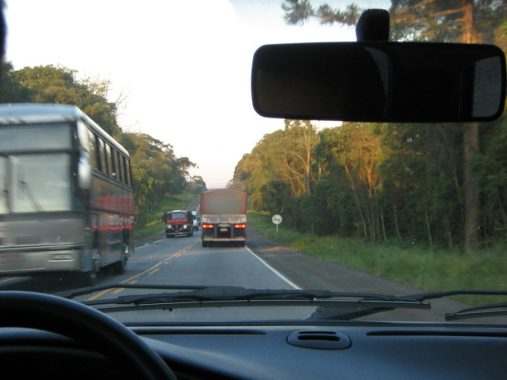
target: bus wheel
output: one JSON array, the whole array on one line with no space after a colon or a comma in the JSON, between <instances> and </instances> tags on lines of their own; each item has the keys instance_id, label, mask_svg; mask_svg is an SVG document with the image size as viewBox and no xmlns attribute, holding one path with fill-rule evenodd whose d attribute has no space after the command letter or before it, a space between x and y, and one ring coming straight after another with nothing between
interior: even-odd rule
<instances>
[{"instance_id":1,"label":"bus wheel","mask_svg":"<svg viewBox=\"0 0 507 380\"><path fill-rule=\"evenodd\" d=\"M94 271L87 272L83 274L83 280L87 287L88 286L95 286L98 281L98 271L92 270Z\"/></svg>"},{"instance_id":2,"label":"bus wheel","mask_svg":"<svg viewBox=\"0 0 507 380\"><path fill-rule=\"evenodd\" d=\"M96 285L98 281L98 275L100 271L100 254L96 248L92 252L92 260L93 262L91 271L85 272L80 272L72 275L74 281L78 286L82 286L89 287Z\"/></svg>"},{"instance_id":3,"label":"bus wheel","mask_svg":"<svg viewBox=\"0 0 507 380\"><path fill-rule=\"evenodd\" d=\"M208 242L204 241L202 241L202 247L208 247Z\"/></svg>"},{"instance_id":4,"label":"bus wheel","mask_svg":"<svg viewBox=\"0 0 507 380\"><path fill-rule=\"evenodd\" d=\"M81 272L69 275L69 280L72 284L72 286L83 287L90 287L95 286L98 280L98 272L94 270L90 270L92 271L85 272Z\"/></svg>"}]
</instances>

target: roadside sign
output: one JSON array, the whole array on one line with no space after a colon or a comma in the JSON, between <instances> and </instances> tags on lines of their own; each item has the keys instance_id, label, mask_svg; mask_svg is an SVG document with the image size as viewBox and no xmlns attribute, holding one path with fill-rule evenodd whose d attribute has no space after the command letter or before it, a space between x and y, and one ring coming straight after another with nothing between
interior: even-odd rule
<instances>
[{"instance_id":1,"label":"roadside sign","mask_svg":"<svg viewBox=\"0 0 507 380\"><path fill-rule=\"evenodd\" d=\"M278 228L280 223L281 224L283 220L282 216L278 214L276 214L272 216L272 223L275 224L276 228L276 232L278 233Z\"/></svg>"},{"instance_id":2,"label":"roadside sign","mask_svg":"<svg viewBox=\"0 0 507 380\"><path fill-rule=\"evenodd\" d=\"M283 219L281 215L276 214L272 216L272 223L276 225L278 225L282 223Z\"/></svg>"}]
</instances>

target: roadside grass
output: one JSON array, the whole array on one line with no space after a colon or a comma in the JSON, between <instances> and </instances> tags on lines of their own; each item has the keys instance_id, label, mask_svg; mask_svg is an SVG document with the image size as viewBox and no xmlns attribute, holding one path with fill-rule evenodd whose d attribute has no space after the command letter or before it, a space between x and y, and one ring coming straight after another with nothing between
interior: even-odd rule
<instances>
[{"instance_id":1,"label":"roadside grass","mask_svg":"<svg viewBox=\"0 0 507 380\"><path fill-rule=\"evenodd\" d=\"M175 209L186 209L192 200L198 196L194 193L184 193L172 196L167 196L160 200L156 206L151 209L153 210L140 213L137 217L137 222L133 238L138 239L152 235L163 230L164 226L161 220L161 217L164 212Z\"/></svg>"},{"instance_id":2,"label":"roadside grass","mask_svg":"<svg viewBox=\"0 0 507 380\"><path fill-rule=\"evenodd\" d=\"M372 244L357 238L344 238L336 236L321 236L298 232L286 227L281 224L277 233L269 215L251 211L248 215L248 221L258 232L271 239L284 245L291 246L299 251L326 261L337 263L355 269L427 290L479 289L496 290L507 290L507 249L499 247L465 254L449 250L432 250L422 247L402 247L394 243L388 244ZM475 304L504 301L506 297L483 296L460 296L455 299L471 304Z\"/></svg>"}]
</instances>

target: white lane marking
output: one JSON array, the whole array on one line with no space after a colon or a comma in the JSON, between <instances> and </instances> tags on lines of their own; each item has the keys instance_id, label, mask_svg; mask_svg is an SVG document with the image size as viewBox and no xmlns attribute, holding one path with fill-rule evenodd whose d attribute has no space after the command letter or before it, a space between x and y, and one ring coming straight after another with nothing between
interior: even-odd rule
<instances>
[{"instance_id":1,"label":"white lane marking","mask_svg":"<svg viewBox=\"0 0 507 380\"><path fill-rule=\"evenodd\" d=\"M247 246L245 246L246 250L250 253L277 276L289 285L295 289L300 290L302 289L278 271L275 269L264 260L256 254Z\"/></svg>"}]
</instances>

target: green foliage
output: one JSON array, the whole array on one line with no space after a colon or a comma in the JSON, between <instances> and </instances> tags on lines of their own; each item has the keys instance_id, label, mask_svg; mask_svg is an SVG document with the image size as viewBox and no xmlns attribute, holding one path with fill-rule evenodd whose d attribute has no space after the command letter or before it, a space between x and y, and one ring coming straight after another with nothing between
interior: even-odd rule
<instances>
[{"instance_id":1,"label":"green foliage","mask_svg":"<svg viewBox=\"0 0 507 380\"><path fill-rule=\"evenodd\" d=\"M313 169L315 164L314 151L319 142L319 137L314 126L308 121L286 120L284 129L265 135L262 140L258 142L250 154L245 154L236 167L232 183L232 187L246 190L249 194L251 205L257 209L265 209L278 212L288 206L291 198L303 196L311 193L311 187L316 175Z\"/></svg>"},{"instance_id":2,"label":"green foliage","mask_svg":"<svg viewBox=\"0 0 507 380\"><path fill-rule=\"evenodd\" d=\"M32 101L33 95L33 91L30 89L22 85L16 77L12 65L9 63L3 63L1 68L2 72L0 83L0 103L15 103L28 102Z\"/></svg>"},{"instance_id":3,"label":"green foliage","mask_svg":"<svg viewBox=\"0 0 507 380\"><path fill-rule=\"evenodd\" d=\"M310 187L314 192L291 194L293 199L284 200L287 224L301 231L323 234L356 235L372 242L401 241L405 244L427 245L433 250L442 247L470 249L475 246L488 247L507 240L506 154L507 133L504 119L479 128L475 125L385 125L346 123L341 127L320 131L320 144L315 146ZM507 38L506 7L504 0L467 0L451 2L432 0L390 0L391 40L496 43L505 50ZM281 4L288 24L301 24L313 17L326 24L355 25L361 10L351 5L333 8L326 4L316 4L310 0L286 0ZM271 209L271 202L261 202L265 197L273 198L273 186L257 187L249 185L257 180L257 174L245 168L239 181L261 201L257 209ZM264 178L270 178L269 170L265 169ZM278 179L288 183L282 176L273 176ZM475 145L472 141L480 141L480 149ZM480 213L480 221L475 215Z\"/></svg>"},{"instance_id":4,"label":"green foliage","mask_svg":"<svg viewBox=\"0 0 507 380\"><path fill-rule=\"evenodd\" d=\"M75 80L75 71L62 67L50 66L27 67L13 72L13 76L19 83L23 87L31 91L30 101L38 103L49 103L72 104L77 106L82 110L110 134L114 136L118 135L122 131L117 123L116 117L117 105L107 100L107 96L109 88L109 82L106 81L94 82L88 79L81 81Z\"/></svg>"},{"instance_id":5,"label":"green foliage","mask_svg":"<svg viewBox=\"0 0 507 380\"><path fill-rule=\"evenodd\" d=\"M484 238L484 244L489 244L500 241L507 242L507 157L505 149L507 145L507 118L504 114L499 120L485 125L482 131L481 148L482 153L473 157L473 169L478 179L482 200L481 221Z\"/></svg>"},{"instance_id":6,"label":"green foliage","mask_svg":"<svg viewBox=\"0 0 507 380\"><path fill-rule=\"evenodd\" d=\"M505 2L501 0L474 0L452 1L426 0L391 0L390 15L390 39L411 41L415 40L428 41L459 41L468 43L476 42L498 43L505 51L506 29L506 16L507 8ZM289 24L302 24L311 18L316 18L323 24L340 24L348 26L355 26L363 10L358 8L355 4L349 4L343 10L338 7L334 8L327 4L320 4L316 9L310 0L286 0L282 2L285 21Z\"/></svg>"},{"instance_id":7,"label":"green foliage","mask_svg":"<svg viewBox=\"0 0 507 380\"><path fill-rule=\"evenodd\" d=\"M310 149L311 165L309 192L296 192L293 185L300 177L297 172L290 172L280 162L280 150L274 150L282 144L296 148L298 143L291 143L288 139L299 139L299 135L288 135L286 130L280 130L265 136L250 153L244 156L237 165L234 181L234 186L248 190L252 209L267 211L271 214L280 213L284 216L284 224L303 232L319 235L337 235L343 237L361 237L370 242L384 243L396 241L405 246L420 246L435 249L461 249L464 244L464 187L463 138L461 125L453 125L343 123L340 127L322 129L313 140L319 143ZM487 248L507 240L507 157L504 152L507 141L506 117L488 124L481 129L481 153L473 157L473 174L477 180L481 197L480 246Z\"/></svg>"},{"instance_id":8,"label":"green foliage","mask_svg":"<svg viewBox=\"0 0 507 380\"><path fill-rule=\"evenodd\" d=\"M417 40L453 42L460 41L467 43L476 42L494 42L496 32L505 19L506 15L505 2L498 0L467 0L461 1L391 0L390 14L393 20L391 30L391 40Z\"/></svg>"},{"instance_id":9,"label":"green foliage","mask_svg":"<svg viewBox=\"0 0 507 380\"><path fill-rule=\"evenodd\" d=\"M322 4L316 9L312 6L310 0L285 0L282 4L282 8L285 12L284 18L288 24L301 24L312 17L318 18L322 24L326 24L341 23L347 25L355 25L357 22L361 13L359 8L353 4L348 5L344 11L332 8L326 4Z\"/></svg>"},{"instance_id":10,"label":"green foliage","mask_svg":"<svg viewBox=\"0 0 507 380\"><path fill-rule=\"evenodd\" d=\"M133 184L136 197L136 203L138 211L138 220L141 224L145 222L145 217L155 210L161 198L174 194L180 194L189 189L190 183L190 178L188 170L195 165L187 157L177 158L174 153L172 146L164 143L146 134L132 133L122 133L119 137L119 142L131 153ZM194 189L198 191L202 188L203 184L201 181L200 187Z\"/></svg>"}]
</instances>

